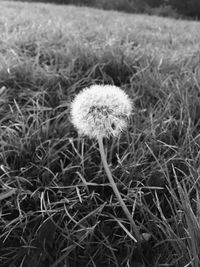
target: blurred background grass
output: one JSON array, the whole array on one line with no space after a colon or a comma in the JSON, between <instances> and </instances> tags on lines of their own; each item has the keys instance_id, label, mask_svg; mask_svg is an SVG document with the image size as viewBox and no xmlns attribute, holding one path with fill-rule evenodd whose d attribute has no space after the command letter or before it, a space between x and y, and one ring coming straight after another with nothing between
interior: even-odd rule
<instances>
[{"instance_id":1,"label":"blurred background grass","mask_svg":"<svg viewBox=\"0 0 200 267\"><path fill-rule=\"evenodd\" d=\"M184 17L196 19L200 19L200 2L197 0L25 0L28 2L42 2L49 3L49 2L57 4L66 4L82 6L87 6L94 7L107 10L115 10L130 13L143 13L169 17L180 18Z\"/></svg>"}]
</instances>

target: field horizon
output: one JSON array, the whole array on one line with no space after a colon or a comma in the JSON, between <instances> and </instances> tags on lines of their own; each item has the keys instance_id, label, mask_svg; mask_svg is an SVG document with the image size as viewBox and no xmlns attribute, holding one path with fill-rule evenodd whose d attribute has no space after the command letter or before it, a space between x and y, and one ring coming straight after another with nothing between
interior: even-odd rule
<instances>
[{"instance_id":1,"label":"field horizon","mask_svg":"<svg viewBox=\"0 0 200 267\"><path fill-rule=\"evenodd\" d=\"M138 14L127 14L116 11L106 11L93 8L37 3L29 3L9 1L1 1L0 18L0 199L0 266L5 267L61 267L65 266L74 267L99 267L103 266L118 267L128 266L139 267L190 266L199 267L200 221L199 191L200 159L200 34L198 21L178 20ZM108 163L118 189L137 226L141 240L137 244L129 222L124 213L108 182L101 160L97 141L84 136L79 136L71 121L70 112L71 102L81 90L94 84L118 86L128 94L134 104L128 127L118 138L110 138L104 141Z\"/></svg>"}]
</instances>

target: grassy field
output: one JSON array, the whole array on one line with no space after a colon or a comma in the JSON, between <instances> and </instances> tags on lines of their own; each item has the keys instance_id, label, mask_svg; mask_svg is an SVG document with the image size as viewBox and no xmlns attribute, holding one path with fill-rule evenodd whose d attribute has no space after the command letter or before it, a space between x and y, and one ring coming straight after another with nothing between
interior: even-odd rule
<instances>
[{"instance_id":1,"label":"grassy field","mask_svg":"<svg viewBox=\"0 0 200 267\"><path fill-rule=\"evenodd\" d=\"M99 267L104 266L117 267L200 266L200 175L200 133L200 39L199 22L175 20L141 15L130 15L116 12L74 7L1 1L0 16L0 205L0 266L22 267ZM129 210L132 214L141 236L141 242L136 243L130 229L130 225L110 187L100 159L97 142L78 135L70 119L70 104L75 95L82 89L93 84L113 84L121 87L133 99L134 107L128 129L118 139L112 138L106 141L106 150L109 164L116 183Z\"/></svg>"}]
</instances>

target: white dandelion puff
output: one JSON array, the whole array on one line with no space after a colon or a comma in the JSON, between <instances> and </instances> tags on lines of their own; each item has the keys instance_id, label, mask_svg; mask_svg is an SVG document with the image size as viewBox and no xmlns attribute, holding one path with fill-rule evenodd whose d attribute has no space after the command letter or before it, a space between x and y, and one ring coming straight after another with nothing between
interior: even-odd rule
<instances>
[{"instance_id":1,"label":"white dandelion puff","mask_svg":"<svg viewBox=\"0 0 200 267\"><path fill-rule=\"evenodd\" d=\"M132 109L132 102L123 90L115 86L107 85L104 86L100 85L93 85L92 87L86 88L77 95L72 103L71 108L71 114L72 122L77 129L80 134L86 135L92 138L98 139L99 149L103 165L113 191L118 200L132 227L135 237L136 238L132 237L136 242L140 242L140 238L138 230L133 218L125 204L116 185L111 172L109 168L104 150L103 143L103 137L118 136L122 130L124 130L127 126L127 120L131 113Z\"/></svg>"},{"instance_id":2,"label":"white dandelion puff","mask_svg":"<svg viewBox=\"0 0 200 267\"><path fill-rule=\"evenodd\" d=\"M132 107L132 102L123 90L115 86L107 85L104 86L100 85L93 85L92 87L86 88L77 95L72 103L71 110L71 114L72 122L77 129L80 134L86 135L92 138L102 137L117 136L127 127L127 120L131 113Z\"/></svg>"}]
</instances>

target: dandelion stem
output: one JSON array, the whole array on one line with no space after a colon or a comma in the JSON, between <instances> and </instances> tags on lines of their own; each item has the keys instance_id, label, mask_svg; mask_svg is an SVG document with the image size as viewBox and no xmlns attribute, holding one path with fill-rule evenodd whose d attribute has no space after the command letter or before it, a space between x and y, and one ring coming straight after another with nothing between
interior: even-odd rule
<instances>
[{"instance_id":1,"label":"dandelion stem","mask_svg":"<svg viewBox=\"0 0 200 267\"><path fill-rule=\"evenodd\" d=\"M140 236L136 225L133 219L133 218L124 202L117 187L113 178L107 162L104 150L103 142L102 137L98 137L98 139L99 149L103 165L108 178L111 186L123 210L126 216L131 224L133 232L135 235L136 242L140 243Z\"/></svg>"}]
</instances>

